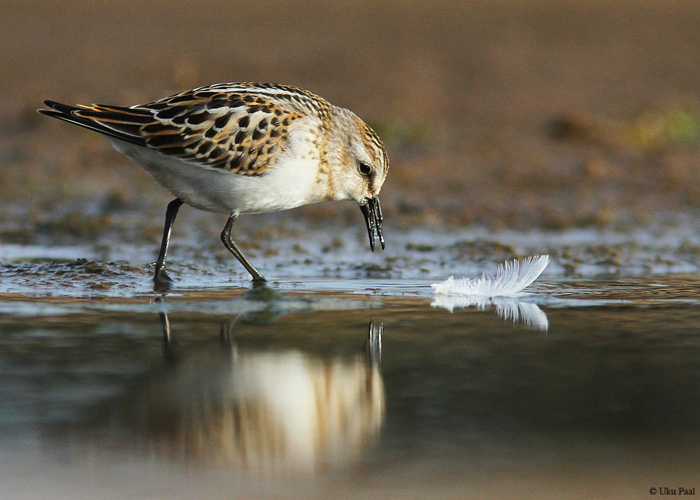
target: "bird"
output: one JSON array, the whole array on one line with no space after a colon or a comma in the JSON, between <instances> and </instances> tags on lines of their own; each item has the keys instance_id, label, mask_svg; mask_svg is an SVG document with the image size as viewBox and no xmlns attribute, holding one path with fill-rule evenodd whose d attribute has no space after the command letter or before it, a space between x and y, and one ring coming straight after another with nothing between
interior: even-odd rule
<instances>
[{"instance_id":1,"label":"bird","mask_svg":"<svg viewBox=\"0 0 700 500\"><path fill-rule=\"evenodd\" d=\"M233 225L240 215L274 212L328 200L355 200L362 211L368 231L370 248L374 252L377 239L384 250L383 217L378 195L388 173L389 161L385 146L375 131L350 110L330 104L327 100L309 91L290 85L244 82L240 83L220 83L188 90L143 104L129 106L103 105L69 105L47 100L38 112L97 132L105 136L115 148L143 168L175 197L167 206L162 238L153 279L156 289L170 287L173 281L166 271L166 258L173 225L179 209L184 204L206 211L229 215L220 237L223 244L250 274L254 284L263 284L267 281L242 253L231 237Z\"/></svg>"}]
</instances>

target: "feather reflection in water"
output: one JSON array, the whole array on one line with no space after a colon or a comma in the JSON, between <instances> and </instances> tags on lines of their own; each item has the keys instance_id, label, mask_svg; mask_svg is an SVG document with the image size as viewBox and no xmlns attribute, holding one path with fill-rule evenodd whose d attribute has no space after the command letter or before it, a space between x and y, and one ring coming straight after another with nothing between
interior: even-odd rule
<instances>
[{"instance_id":1,"label":"feather reflection in water","mask_svg":"<svg viewBox=\"0 0 700 500\"><path fill-rule=\"evenodd\" d=\"M549 263L549 255L528 257L522 261L515 260L499 265L495 276L484 274L477 278L467 278L455 279L451 277L443 282L431 285L435 294L432 306L444 308L452 312L456 308L478 307L481 311L491 307L496 307L496 313L506 320L511 320L515 323L521 322L528 328L544 331L548 330L548 320L546 315L536 304L519 300L524 289L537 279Z\"/></svg>"},{"instance_id":2,"label":"feather reflection in water","mask_svg":"<svg viewBox=\"0 0 700 500\"><path fill-rule=\"evenodd\" d=\"M536 304L519 300L515 298L498 298L436 295L434 301L430 304L434 307L440 307L452 312L457 308L462 308L475 307L482 311L495 307L497 315L507 321L511 321L514 323L522 323L526 328L543 331L547 331L549 325L546 313Z\"/></svg>"}]
</instances>

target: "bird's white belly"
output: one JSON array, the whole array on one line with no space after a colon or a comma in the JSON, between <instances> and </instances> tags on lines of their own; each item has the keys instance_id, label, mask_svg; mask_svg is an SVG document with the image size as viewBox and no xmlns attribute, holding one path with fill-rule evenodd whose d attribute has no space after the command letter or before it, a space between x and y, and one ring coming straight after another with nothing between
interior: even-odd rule
<instances>
[{"instance_id":1,"label":"bird's white belly","mask_svg":"<svg viewBox=\"0 0 700 500\"><path fill-rule=\"evenodd\" d=\"M263 213L289 209L326 199L326 191L317 182L317 164L312 160L292 159L287 157L280 158L277 166L260 176L248 176L225 170L218 170L184 162L174 157L167 157L155 151L120 141L113 140L114 148L128 156L152 175L156 181L187 204L203 210L220 213Z\"/></svg>"}]
</instances>

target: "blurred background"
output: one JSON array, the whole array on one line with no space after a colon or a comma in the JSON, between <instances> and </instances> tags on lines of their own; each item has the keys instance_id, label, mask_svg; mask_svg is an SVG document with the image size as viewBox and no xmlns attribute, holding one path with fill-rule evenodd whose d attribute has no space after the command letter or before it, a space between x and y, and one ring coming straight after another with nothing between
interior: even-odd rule
<instances>
[{"instance_id":1,"label":"blurred background","mask_svg":"<svg viewBox=\"0 0 700 500\"><path fill-rule=\"evenodd\" d=\"M137 104L200 85L233 81L279 82L303 87L355 112L378 131L389 149L391 170L381 196L387 222L395 231L421 225L442 228L480 226L492 229L567 228L596 225L621 229L651 223L670 213L693 213L700 205L700 63L700 4L695 0L476 0L470 1L348 0L344 2L235 0L169 1L1 1L0 93L4 112L0 128L0 187L2 194L0 237L6 243L54 242L97 237L105 230L118 230L122 239L157 241L169 195L98 135L36 114L44 98L69 103ZM314 222L362 224L354 204L323 204L275 217ZM211 229L219 231L224 220L215 219ZM186 215L185 227L199 217Z\"/></svg>"}]
</instances>

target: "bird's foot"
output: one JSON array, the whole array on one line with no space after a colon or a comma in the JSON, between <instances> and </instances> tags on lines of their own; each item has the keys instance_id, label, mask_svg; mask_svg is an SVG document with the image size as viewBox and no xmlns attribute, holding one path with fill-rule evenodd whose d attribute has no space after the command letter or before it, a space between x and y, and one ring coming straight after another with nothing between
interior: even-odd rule
<instances>
[{"instance_id":1,"label":"bird's foot","mask_svg":"<svg viewBox=\"0 0 700 500\"><path fill-rule=\"evenodd\" d=\"M167 292L172 288L174 281L167 273L164 268L160 268L156 270L153 280L154 282L154 290L158 292Z\"/></svg>"}]
</instances>

